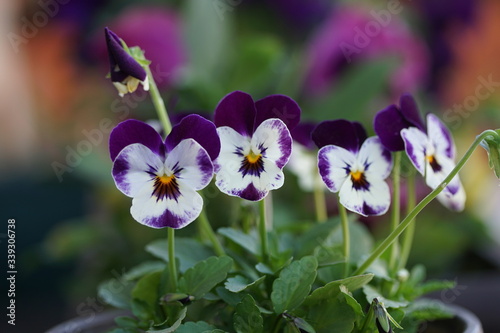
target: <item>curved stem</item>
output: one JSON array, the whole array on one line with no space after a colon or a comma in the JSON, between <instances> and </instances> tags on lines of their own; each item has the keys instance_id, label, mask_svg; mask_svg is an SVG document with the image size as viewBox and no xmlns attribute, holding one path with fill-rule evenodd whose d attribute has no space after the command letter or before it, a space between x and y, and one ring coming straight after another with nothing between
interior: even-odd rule
<instances>
[{"instance_id":1,"label":"curved stem","mask_svg":"<svg viewBox=\"0 0 500 333\"><path fill-rule=\"evenodd\" d=\"M148 77L150 89L150 95L158 116L166 135L170 133L172 128L164 102L160 94L155 82L151 71L149 66L144 66Z\"/></svg>"},{"instance_id":2,"label":"curved stem","mask_svg":"<svg viewBox=\"0 0 500 333\"><path fill-rule=\"evenodd\" d=\"M315 176L314 193L314 197L316 217L317 221L321 223L326 221L328 217L327 215L327 211L325 197L325 192L323 187L321 183L321 178L320 180L319 175L318 174L316 178Z\"/></svg>"},{"instance_id":3,"label":"curved stem","mask_svg":"<svg viewBox=\"0 0 500 333\"><path fill-rule=\"evenodd\" d=\"M170 283L171 291L176 292L177 288L177 272L175 254L175 229L171 228L168 228L168 253L169 263Z\"/></svg>"},{"instance_id":4,"label":"curved stem","mask_svg":"<svg viewBox=\"0 0 500 333\"><path fill-rule=\"evenodd\" d=\"M406 230L404 232L402 239L402 246L400 258L398 266L398 270L405 268L410 254L414 236L415 224L415 219L413 219L413 223L410 223ZM407 213L411 212L414 208L416 204L415 174L414 172L408 177L407 184Z\"/></svg>"},{"instance_id":5,"label":"curved stem","mask_svg":"<svg viewBox=\"0 0 500 333\"><path fill-rule=\"evenodd\" d=\"M458 162L456 166L444 180L440 185L439 185L419 203L415 207L403 220L393 232L389 235L386 238L358 268L352 275L357 275L361 274L393 243L421 211L425 207L440 193L463 167L479 144L480 144L483 139L490 135L499 136L494 130L486 130L477 137L460 161Z\"/></svg>"},{"instance_id":6,"label":"curved stem","mask_svg":"<svg viewBox=\"0 0 500 333\"><path fill-rule=\"evenodd\" d=\"M340 202L340 198L339 198L338 203L338 207L341 220L342 231L343 239L343 252L345 261L344 272L344 277L347 277L349 274L350 249L350 242L349 223L346 210L344 206Z\"/></svg>"},{"instance_id":7,"label":"curved stem","mask_svg":"<svg viewBox=\"0 0 500 333\"><path fill-rule=\"evenodd\" d=\"M391 233L397 228L400 220L400 181L401 159L401 151L399 151L394 153L394 164L392 177L393 185L393 199L391 215ZM396 260L398 255L399 250L399 246L398 242L396 237L396 239L391 246L389 264L389 271L391 274L395 273Z\"/></svg>"},{"instance_id":8,"label":"curved stem","mask_svg":"<svg viewBox=\"0 0 500 333\"><path fill-rule=\"evenodd\" d=\"M262 259L264 263L268 263L268 241L266 223L266 209L265 198L259 201L259 210L260 214L259 223L259 232L261 243L261 251Z\"/></svg>"},{"instance_id":9,"label":"curved stem","mask_svg":"<svg viewBox=\"0 0 500 333\"><path fill-rule=\"evenodd\" d=\"M198 218L200 227L204 234L208 237L212 244L214 250L217 256L220 256L225 255L225 252L211 225L208 219L205 209L202 209L202 210Z\"/></svg>"}]
</instances>

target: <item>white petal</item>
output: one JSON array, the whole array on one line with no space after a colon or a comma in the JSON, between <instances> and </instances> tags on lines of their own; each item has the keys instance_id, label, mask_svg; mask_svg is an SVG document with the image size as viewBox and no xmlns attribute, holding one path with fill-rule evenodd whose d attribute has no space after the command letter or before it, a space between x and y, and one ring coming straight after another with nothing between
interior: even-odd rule
<instances>
[{"instance_id":1,"label":"white petal","mask_svg":"<svg viewBox=\"0 0 500 333\"><path fill-rule=\"evenodd\" d=\"M375 177L367 177L366 179L369 185L368 190L360 189L356 190L349 176L342 186L339 193L340 203L349 210L364 216L376 215L376 216L385 214L390 206L390 192L389 187L383 179Z\"/></svg>"},{"instance_id":2,"label":"white petal","mask_svg":"<svg viewBox=\"0 0 500 333\"><path fill-rule=\"evenodd\" d=\"M439 119L439 118L432 114L428 114L427 119L427 131L428 137L431 141L435 149L437 154L444 155L453 160L456 154L456 149L450 131L446 127Z\"/></svg>"},{"instance_id":3,"label":"white petal","mask_svg":"<svg viewBox=\"0 0 500 333\"><path fill-rule=\"evenodd\" d=\"M112 174L118 189L128 196L133 197L147 184L152 183L158 172L163 172L163 162L158 155L154 153L148 148L141 144L132 144L124 148L117 156L113 164Z\"/></svg>"},{"instance_id":4,"label":"white petal","mask_svg":"<svg viewBox=\"0 0 500 333\"><path fill-rule=\"evenodd\" d=\"M165 169L169 176L177 170L181 170L175 174L178 182L183 183L195 190L200 190L208 185L213 175L213 168L211 160L205 149L193 139L185 139L180 142L167 156L165 163Z\"/></svg>"},{"instance_id":5,"label":"white petal","mask_svg":"<svg viewBox=\"0 0 500 333\"><path fill-rule=\"evenodd\" d=\"M299 185L304 191L313 191L316 185L319 175L317 165L316 155L309 151L302 145L294 141L293 145L293 149L289 161L286 166L289 170L297 176Z\"/></svg>"},{"instance_id":6,"label":"white petal","mask_svg":"<svg viewBox=\"0 0 500 333\"><path fill-rule=\"evenodd\" d=\"M461 186L460 186L457 192L453 195L452 196L449 192L443 191L437 196L437 198L444 206L453 211L459 212L463 210L465 206L466 196L465 189Z\"/></svg>"},{"instance_id":7,"label":"white petal","mask_svg":"<svg viewBox=\"0 0 500 333\"><path fill-rule=\"evenodd\" d=\"M359 164L363 167L365 174L370 175L384 179L388 177L392 169L393 164L392 157L391 153L383 147L378 137L370 137L363 143L358 154L357 160Z\"/></svg>"},{"instance_id":8,"label":"white petal","mask_svg":"<svg viewBox=\"0 0 500 333\"><path fill-rule=\"evenodd\" d=\"M152 195L154 189L152 185L148 184L142 188L140 192L134 198L132 202L131 213L132 217L137 221L142 224L155 228L171 227L177 229L185 226L195 220L199 215L203 207L203 201L201 197L197 192L185 185L179 183L179 189L180 195L175 199L171 199L164 197L160 199Z\"/></svg>"},{"instance_id":9,"label":"white petal","mask_svg":"<svg viewBox=\"0 0 500 333\"><path fill-rule=\"evenodd\" d=\"M455 163L444 155L439 155L434 157L441 168L439 171L434 171L430 163L426 162L426 184L434 190L449 174L455 167ZM461 186L460 180L457 174L449 183L444 191L449 192L453 195L458 191Z\"/></svg>"},{"instance_id":10,"label":"white petal","mask_svg":"<svg viewBox=\"0 0 500 333\"><path fill-rule=\"evenodd\" d=\"M350 172L356 163L356 156L351 152L341 147L329 145L320 149L318 153L318 169L323 181L330 191L334 192L338 192L348 177Z\"/></svg>"},{"instance_id":11,"label":"white petal","mask_svg":"<svg viewBox=\"0 0 500 333\"><path fill-rule=\"evenodd\" d=\"M279 168L283 168L288 161L292 151L292 139L289 131L284 122L279 119L267 119L258 126L253 135L251 141L251 149L256 153L262 153L263 156L269 160L274 162Z\"/></svg>"},{"instance_id":12,"label":"white petal","mask_svg":"<svg viewBox=\"0 0 500 333\"><path fill-rule=\"evenodd\" d=\"M405 150L410 160L417 170L423 175L425 174L426 156L426 152L431 146L431 144L427 137L427 135L418 129L414 127L410 127L401 131L401 135L405 144Z\"/></svg>"}]
</instances>

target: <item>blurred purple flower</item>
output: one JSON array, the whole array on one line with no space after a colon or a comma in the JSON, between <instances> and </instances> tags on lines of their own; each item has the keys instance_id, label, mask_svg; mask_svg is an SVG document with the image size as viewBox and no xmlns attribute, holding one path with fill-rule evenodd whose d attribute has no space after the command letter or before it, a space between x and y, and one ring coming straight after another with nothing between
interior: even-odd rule
<instances>
[{"instance_id":1,"label":"blurred purple flower","mask_svg":"<svg viewBox=\"0 0 500 333\"><path fill-rule=\"evenodd\" d=\"M180 18L177 13L164 7L144 6L139 7L133 7L120 14L115 21L109 22L109 28L127 42L128 47L138 46L145 51L145 57L151 61L151 69L156 82L159 87L165 87L171 85L176 79L179 74L179 71L186 62L187 57L185 48L182 41L182 35ZM105 43L99 43L95 48L98 57L103 58L106 56Z\"/></svg>"},{"instance_id":2,"label":"blurred purple flower","mask_svg":"<svg viewBox=\"0 0 500 333\"><path fill-rule=\"evenodd\" d=\"M330 16L320 28L310 42L307 52L307 64L306 89L311 93L324 93L340 75L341 70L353 61L374 59L384 57L395 56L400 59L400 65L393 73L390 81L392 93L398 95L405 91L414 90L428 75L428 62L427 51L424 45L397 16L389 13L386 8L377 10L359 6L341 6L333 10ZM385 17L380 13L384 10L390 15Z\"/></svg>"}]
</instances>

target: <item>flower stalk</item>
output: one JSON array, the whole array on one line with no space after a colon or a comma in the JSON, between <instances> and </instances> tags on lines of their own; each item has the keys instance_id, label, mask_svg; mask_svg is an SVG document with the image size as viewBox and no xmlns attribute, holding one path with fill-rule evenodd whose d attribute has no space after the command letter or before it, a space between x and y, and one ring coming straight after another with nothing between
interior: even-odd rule
<instances>
[{"instance_id":1,"label":"flower stalk","mask_svg":"<svg viewBox=\"0 0 500 333\"><path fill-rule=\"evenodd\" d=\"M171 132L172 128L164 102L160 94L155 82L151 71L149 66L145 67L149 82L150 88L150 95L158 116L166 135L167 135Z\"/></svg>"},{"instance_id":2,"label":"flower stalk","mask_svg":"<svg viewBox=\"0 0 500 333\"><path fill-rule=\"evenodd\" d=\"M413 223L410 223L406 229L403 234L402 241L400 258L398 266L398 270L403 269L406 265L410 254L414 236L415 224L415 219L413 219ZM413 171L409 176L407 180L407 215L415 208L416 202L415 174Z\"/></svg>"},{"instance_id":3,"label":"flower stalk","mask_svg":"<svg viewBox=\"0 0 500 333\"><path fill-rule=\"evenodd\" d=\"M226 254L209 221L206 213L205 209L203 209L200 214L198 218L199 222L199 225L202 231L208 238L212 244L214 250L217 256L221 256Z\"/></svg>"},{"instance_id":4,"label":"flower stalk","mask_svg":"<svg viewBox=\"0 0 500 333\"><path fill-rule=\"evenodd\" d=\"M398 151L394 153L394 164L392 177L393 183L393 200L391 214L391 232L395 230L399 224L400 218L400 184L401 158L402 152ZM399 250L399 246L397 238L391 246L389 264L389 268L390 272L395 273L396 269L395 268L398 254Z\"/></svg>"},{"instance_id":5,"label":"flower stalk","mask_svg":"<svg viewBox=\"0 0 500 333\"><path fill-rule=\"evenodd\" d=\"M325 193L323 186L321 184L321 178L317 174L315 178L314 191L314 200L315 204L316 220L320 223L322 223L326 221L328 217L327 214L326 202Z\"/></svg>"},{"instance_id":6,"label":"flower stalk","mask_svg":"<svg viewBox=\"0 0 500 333\"><path fill-rule=\"evenodd\" d=\"M338 196L339 200L338 201L338 207L341 220L342 231L343 239L343 253L345 262L344 271L344 277L347 277L349 274L350 249L350 240L349 223L347 215L347 211L345 207L340 203L340 197Z\"/></svg>"},{"instance_id":7,"label":"flower stalk","mask_svg":"<svg viewBox=\"0 0 500 333\"><path fill-rule=\"evenodd\" d=\"M381 254L389 248L403 232L414 220L414 219L422 210L424 208L444 190L448 184L457 174L463 167L479 144L487 137L490 136L498 137L499 135L494 130L486 130L477 137L465 154L455 167L441 183L429 194L421 201L414 208L403 220L398 226L372 253L356 270L352 275L359 275L366 271L375 260L380 257Z\"/></svg>"},{"instance_id":8,"label":"flower stalk","mask_svg":"<svg viewBox=\"0 0 500 333\"><path fill-rule=\"evenodd\" d=\"M260 215L258 228L261 242L261 251L262 259L264 263L268 263L269 259L268 254L268 240L266 222L266 206L265 199L263 199L259 201L259 211Z\"/></svg>"}]
</instances>

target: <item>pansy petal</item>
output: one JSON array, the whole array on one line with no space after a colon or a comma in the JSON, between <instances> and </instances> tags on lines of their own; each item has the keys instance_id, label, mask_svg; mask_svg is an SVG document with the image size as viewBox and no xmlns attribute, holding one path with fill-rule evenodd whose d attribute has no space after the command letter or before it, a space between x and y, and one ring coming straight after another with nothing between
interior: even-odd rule
<instances>
[{"instance_id":1,"label":"pansy petal","mask_svg":"<svg viewBox=\"0 0 500 333\"><path fill-rule=\"evenodd\" d=\"M437 196L437 199L447 208L453 211L458 212L463 211L464 207L465 207L466 195L464 188L461 185L459 189L453 196L449 192L443 191Z\"/></svg>"},{"instance_id":2,"label":"pansy petal","mask_svg":"<svg viewBox=\"0 0 500 333\"><path fill-rule=\"evenodd\" d=\"M312 132L316 126L316 124L311 122L302 122L290 131L293 140L297 142L306 148L310 150L315 150L316 146L312 140Z\"/></svg>"},{"instance_id":3,"label":"pansy petal","mask_svg":"<svg viewBox=\"0 0 500 333\"><path fill-rule=\"evenodd\" d=\"M328 145L320 149L318 153L318 169L323 181L330 191L334 192L338 192L343 184L347 179L352 168L356 162L356 156L352 153L344 148L332 145Z\"/></svg>"},{"instance_id":4,"label":"pansy petal","mask_svg":"<svg viewBox=\"0 0 500 333\"><path fill-rule=\"evenodd\" d=\"M370 137L363 143L358 154L357 160L359 164L363 167L364 172L368 175L373 175L380 178L384 179L388 177L392 169L392 156L390 152L382 145L378 137Z\"/></svg>"},{"instance_id":5,"label":"pansy petal","mask_svg":"<svg viewBox=\"0 0 500 333\"><path fill-rule=\"evenodd\" d=\"M213 175L213 166L210 157L204 148L193 139L185 139L178 144L167 156L165 163L165 170L173 172L179 184L182 183L195 190L201 190L209 184Z\"/></svg>"},{"instance_id":6,"label":"pansy petal","mask_svg":"<svg viewBox=\"0 0 500 333\"><path fill-rule=\"evenodd\" d=\"M367 176L368 189L357 189L349 177L342 186L339 193L340 203L349 210L364 216L376 216L385 214L390 206L390 192L389 187L385 181L379 178Z\"/></svg>"},{"instance_id":7,"label":"pansy petal","mask_svg":"<svg viewBox=\"0 0 500 333\"><path fill-rule=\"evenodd\" d=\"M352 122L352 124L356 133L358 143L358 147L367 139L367 135L366 131L360 122Z\"/></svg>"},{"instance_id":8,"label":"pansy petal","mask_svg":"<svg viewBox=\"0 0 500 333\"><path fill-rule=\"evenodd\" d=\"M127 76L131 76L143 81L146 79L147 75L143 67L131 56L125 51L118 36L106 27L105 30L105 35L110 61L110 71L112 82L122 82Z\"/></svg>"},{"instance_id":9,"label":"pansy petal","mask_svg":"<svg viewBox=\"0 0 500 333\"><path fill-rule=\"evenodd\" d=\"M292 150L292 139L289 131L286 125L280 119L268 119L259 125L251 139L251 150L257 153L260 152L264 157L274 162L278 168L282 169L288 161Z\"/></svg>"},{"instance_id":10,"label":"pansy petal","mask_svg":"<svg viewBox=\"0 0 500 333\"><path fill-rule=\"evenodd\" d=\"M358 152L359 145L357 129L353 123L347 120L339 119L340 120L325 121L320 123L315 129L312 134L312 138L316 145L320 148L330 145L342 147L354 153Z\"/></svg>"},{"instance_id":11,"label":"pansy petal","mask_svg":"<svg viewBox=\"0 0 500 333\"><path fill-rule=\"evenodd\" d=\"M241 91L234 91L223 98L216 107L214 115L214 122L217 127L227 126L232 128L239 133L246 136L251 137L253 132L256 113L255 103L250 95Z\"/></svg>"},{"instance_id":12,"label":"pansy petal","mask_svg":"<svg viewBox=\"0 0 500 333\"><path fill-rule=\"evenodd\" d=\"M438 117L432 114L427 114L427 133L429 138L433 144L436 150L436 154L442 154L446 155L449 159L454 159L456 154L455 150L455 146L450 132L444 124L440 121Z\"/></svg>"},{"instance_id":13,"label":"pansy petal","mask_svg":"<svg viewBox=\"0 0 500 333\"><path fill-rule=\"evenodd\" d=\"M268 119L278 118L283 121L290 131L292 129L299 123L301 111L297 103L289 97L284 95L271 95L257 101L255 105L257 111L255 120L254 129L255 129L263 122Z\"/></svg>"},{"instance_id":14,"label":"pansy petal","mask_svg":"<svg viewBox=\"0 0 500 333\"><path fill-rule=\"evenodd\" d=\"M421 130L425 132L425 125L420 114L417 104L413 97L409 94L403 94L400 98L400 109L401 113L406 120L414 126Z\"/></svg>"},{"instance_id":15,"label":"pansy petal","mask_svg":"<svg viewBox=\"0 0 500 333\"><path fill-rule=\"evenodd\" d=\"M303 190L312 192L316 187L317 184L321 184L321 180L319 178L317 163L317 157L314 153L307 149L298 142L294 142L293 147L292 153L286 167L297 176L298 181L299 185Z\"/></svg>"},{"instance_id":16,"label":"pansy petal","mask_svg":"<svg viewBox=\"0 0 500 333\"><path fill-rule=\"evenodd\" d=\"M196 219L199 215L203 207L203 201L200 195L188 186L179 183L179 191L180 195L175 198L170 198L164 197L159 199L152 194L154 190L152 184L148 184L142 188L140 192L135 195L132 201L131 214L134 219L140 223L153 228L159 228L168 227L176 229L184 227Z\"/></svg>"},{"instance_id":17,"label":"pansy petal","mask_svg":"<svg viewBox=\"0 0 500 333\"><path fill-rule=\"evenodd\" d=\"M113 164L112 174L117 187L122 192L129 197L133 197L147 184L153 184L153 181L157 173L163 172L163 162L158 155L153 152L147 147L141 144L136 143L125 147L118 155Z\"/></svg>"},{"instance_id":18,"label":"pansy petal","mask_svg":"<svg viewBox=\"0 0 500 333\"><path fill-rule=\"evenodd\" d=\"M167 152L171 151L175 147L183 140L189 138L193 139L201 145L208 153L213 161L219 155L221 143L214 124L210 121L196 114L185 116L176 126L173 127L171 133L166 137L165 144Z\"/></svg>"},{"instance_id":19,"label":"pansy petal","mask_svg":"<svg viewBox=\"0 0 500 333\"><path fill-rule=\"evenodd\" d=\"M405 144L406 153L412 163L419 172L423 175L425 174L426 155L425 155L427 147L429 143L428 139L425 133L418 129L414 127L410 127L401 131L401 135Z\"/></svg>"},{"instance_id":20,"label":"pansy petal","mask_svg":"<svg viewBox=\"0 0 500 333\"><path fill-rule=\"evenodd\" d=\"M439 164L439 169L433 168L430 163L426 163L426 184L433 189L439 186L455 167L455 163L444 155L438 155L434 157L438 166ZM446 192L448 192L453 195L457 193L461 186L460 180L457 174L448 184L444 190Z\"/></svg>"},{"instance_id":21,"label":"pansy petal","mask_svg":"<svg viewBox=\"0 0 500 333\"><path fill-rule=\"evenodd\" d=\"M383 145L390 151L400 151L404 150L405 146L400 134L402 129L410 127L411 124L403 117L395 105L391 105L376 114L373 123L375 132L380 139Z\"/></svg>"},{"instance_id":22,"label":"pansy petal","mask_svg":"<svg viewBox=\"0 0 500 333\"><path fill-rule=\"evenodd\" d=\"M135 143L139 143L145 146L158 155L162 156L164 152L164 147L162 139L156 130L146 123L136 120L131 119L122 122L115 127L110 134L109 143L109 148L111 160L114 160L121 150L127 146Z\"/></svg>"}]
</instances>

